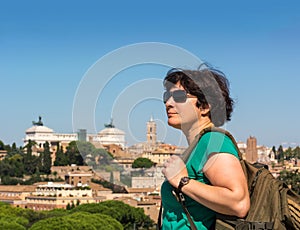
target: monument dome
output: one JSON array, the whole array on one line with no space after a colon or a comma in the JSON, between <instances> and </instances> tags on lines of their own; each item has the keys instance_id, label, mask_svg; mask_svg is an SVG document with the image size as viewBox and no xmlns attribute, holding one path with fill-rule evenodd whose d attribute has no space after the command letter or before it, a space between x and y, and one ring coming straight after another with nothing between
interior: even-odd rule
<instances>
[{"instance_id":1,"label":"monument dome","mask_svg":"<svg viewBox=\"0 0 300 230\"><path fill-rule=\"evenodd\" d=\"M29 128L24 132L27 134L42 133L53 133L55 132L51 129L45 126L41 126L35 125Z\"/></svg>"},{"instance_id":2,"label":"monument dome","mask_svg":"<svg viewBox=\"0 0 300 230\"><path fill-rule=\"evenodd\" d=\"M96 142L98 142L105 146L105 145L109 145L114 144L121 146L123 149L125 146L125 132L115 127L112 122L109 124L105 124L105 128L99 132L98 132L96 136L93 137L93 141Z\"/></svg>"}]
</instances>

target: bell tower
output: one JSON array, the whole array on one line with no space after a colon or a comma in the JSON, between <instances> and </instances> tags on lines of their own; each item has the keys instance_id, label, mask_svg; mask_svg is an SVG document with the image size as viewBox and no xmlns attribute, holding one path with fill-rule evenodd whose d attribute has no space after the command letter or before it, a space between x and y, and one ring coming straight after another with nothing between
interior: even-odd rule
<instances>
[{"instance_id":1,"label":"bell tower","mask_svg":"<svg viewBox=\"0 0 300 230\"><path fill-rule=\"evenodd\" d=\"M154 122L152 115L150 119L147 123L147 143L152 144L150 145L155 145L157 140L156 127L156 125L155 120Z\"/></svg>"},{"instance_id":2,"label":"bell tower","mask_svg":"<svg viewBox=\"0 0 300 230\"><path fill-rule=\"evenodd\" d=\"M250 163L254 163L257 162L258 158L257 143L257 139L254 137L250 136L247 140L246 157L246 161L247 159Z\"/></svg>"}]
</instances>

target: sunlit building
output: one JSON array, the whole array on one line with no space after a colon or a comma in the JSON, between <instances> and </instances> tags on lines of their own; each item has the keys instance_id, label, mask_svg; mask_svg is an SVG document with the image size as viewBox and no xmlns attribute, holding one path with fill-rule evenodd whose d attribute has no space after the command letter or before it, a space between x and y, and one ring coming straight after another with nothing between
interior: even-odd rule
<instances>
[{"instance_id":1,"label":"sunlit building","mask_svg":"<svg viewBox=\"0 0 300 230\"><path fill-rule=\"evenodd\" d=\"M33 126L29 128L25 131L24 146L28 144L30 140L36 143L36 147L42 148L45 143L48 142L53 151L56 147L58 143L61 146L66 147L70 142L75 141L89 141L97 147L99 148L107 145L114 144L119 146L124 149L125 145L125 132L116 128L112 123L105 125L105 129L101 130L98 134L87 134L85 129L78 130L78 133L55 133L54 130L44 125L40 116L38 122L32 122Z\"/></svg>"}]
</instances>

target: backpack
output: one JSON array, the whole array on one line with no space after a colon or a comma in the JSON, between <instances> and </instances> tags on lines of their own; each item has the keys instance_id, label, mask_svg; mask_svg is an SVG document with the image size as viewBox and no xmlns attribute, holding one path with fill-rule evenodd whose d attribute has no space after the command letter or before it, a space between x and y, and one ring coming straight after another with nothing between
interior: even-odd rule
<instances>
[{"instance_id":1,"label":"backpack","mask_svg":"<svg viewBox=\"0 0 300 230\"><path fill-rule=\"evenodd\" d=\"M250 208L246 217L240 218L218 214L217 215L215 229L219 230L228 229L238 229L242 230L247 229L274 229L279 230L283 229L294 230L300 229L300 196L288 187L284 182L277 179L270 172L265 165L256 164L252 164L243 159L236 142L232 135L228 131L218 128L207 128L200 133L199 138L207 132L215 131L224 133L226 135L232 140L238 151L241 165L247 179L250 198Z\"/></svg>"}]
</instances>

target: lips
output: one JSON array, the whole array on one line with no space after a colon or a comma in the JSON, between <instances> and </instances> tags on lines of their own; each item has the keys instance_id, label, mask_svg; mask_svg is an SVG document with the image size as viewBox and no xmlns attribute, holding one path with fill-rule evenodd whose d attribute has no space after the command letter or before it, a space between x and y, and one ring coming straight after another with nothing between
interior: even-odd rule
<instances>
[{"instance_id":1,"label":"lips","mask_svg":"<svg viewBox=\"0 0 300 230\"><path fill-rule=\"evenodd\" d=\"M167 111L167 115L168 117L172 117L172 116L177 114L177 112L171 111Z\"/></svg>"}]
</instances>

